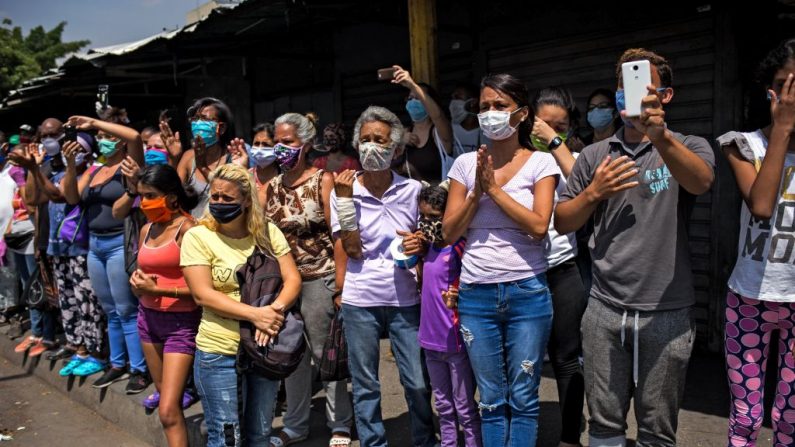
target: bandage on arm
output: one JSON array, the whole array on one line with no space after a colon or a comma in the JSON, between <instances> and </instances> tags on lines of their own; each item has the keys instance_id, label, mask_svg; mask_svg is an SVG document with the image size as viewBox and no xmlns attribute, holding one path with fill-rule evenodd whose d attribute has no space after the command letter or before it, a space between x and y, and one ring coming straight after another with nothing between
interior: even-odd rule
<instances>
[{"instance_id":1,"label":"bandage on arm","mask_svg":"<svg viewBox=\"0 0 795 447\"><path fill-rule=\"evenodd\" d=\"M358 230L358 224L356 216L356 212L353 198L345 197L337 197L336 202L336 209L340 230L349 232Z\"/></svg>"}]
</instances>

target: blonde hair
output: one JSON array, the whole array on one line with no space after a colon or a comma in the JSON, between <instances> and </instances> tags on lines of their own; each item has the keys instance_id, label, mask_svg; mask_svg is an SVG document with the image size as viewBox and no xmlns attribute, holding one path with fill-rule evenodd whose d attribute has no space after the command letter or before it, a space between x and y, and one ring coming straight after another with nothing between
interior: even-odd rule
<instances>
[{"instance_id":1,"label":"blonde hair","mask_svg":"<svg viewBox=\"0 0 795 447\"><path fill-rule=\"evenodd\" d=\"M270 221L265 215L257 196L254 182L250 173L244 167L229 163L219 166L210 175L208 181L209 185L216 180L223 180L231 182L238 186L244 201L248 200L251 205L246 212L246 224L249 234L253 236L256 246L268 253L272 252L268 226ZM203 225L213 231L217 231L218 223L210 212L208 207L198 224Z\"/></svg>"}]
</instances>

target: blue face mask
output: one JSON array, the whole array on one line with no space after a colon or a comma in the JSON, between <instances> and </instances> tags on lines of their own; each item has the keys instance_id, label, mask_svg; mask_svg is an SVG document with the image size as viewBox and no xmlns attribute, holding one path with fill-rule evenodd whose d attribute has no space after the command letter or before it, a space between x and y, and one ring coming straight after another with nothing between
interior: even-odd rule
<instances>
[{"instance_id":1,"label":"blue face mask","mask_svg":"<svg viewBox=\"0 0 795 447\"><path fill-rule=\"evenodd\" d=\"M413 122L417 122L422 121L428 117L427 111L421 101L417 99L411 99L406 102L406 109L410 116Z\"/></svg>"},{"instance_id":2,"label":"blue face mask","mask_svg":"<svg viewBox=\"0 0 795 447\"><path fill-rule=\"evenodd\" d=\"M191 129L193 137L195 138L200 136L207 147L215 145L218 141L218 137L217 133L218 127L218 122L207 120L196 120L191 123Z\"/></svg>"},{"instance_id":3,"label":"blue face mask","mask_svg":"<svg viewBox=\"0 0 795 447\"><path fill-rule=\"evenodd\" d=\"M145 165L164 165L168 164L168 157L167 152L159 149L147 149L144 154L145 158Z\"/></svg>"},{"instance_id":4,"label":"blue face mask","mask_svg":"<svg viewBox=\"0 0 795 447\"><path fill-rule=\"evenodd\" d=\"M587 120L590 125L595 129L599 130L607 128L612 122L614 118L615 109L611 108L595 108L588 112L587 116Z\"/></svg>"}]
</instances>

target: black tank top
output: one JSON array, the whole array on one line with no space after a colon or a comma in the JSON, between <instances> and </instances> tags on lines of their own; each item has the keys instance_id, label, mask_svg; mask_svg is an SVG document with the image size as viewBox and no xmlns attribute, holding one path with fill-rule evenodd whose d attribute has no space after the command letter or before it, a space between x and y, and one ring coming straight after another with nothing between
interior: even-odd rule
<instances>
[{"instance_id":1,"label":"black tank top","mask_svg":"<svg viewBox=\"0 0 795 447\"><path fill-rule=\"evenodd\" d=\"M93 187L89 186L84 190L82 200L88 222L89 231L94 234L103 235L113 235L122 234L124 230L124 224L123 220L117 220L112 215L112 208L114 203L125 193L120 169L118 169L110 179L103 183ZM93 181L93 176L100 170L96 170L91 176Z\"/></svg>"},{"instance_id":2,"label":"black tank top","mask_svg":"<svg viewBox=\"0 0 795 447\"><path fill-rule=\"evenodd\" d=\"M441 182L442 161L439 150L434 137L435 126L432 126L429 131L429 136L424 146L420 148L413 146L406 146L406 152L407 160L410 166L410 172L415 172L421 177L415 180L423 180L432 184L437 184Z\"/></svg>"}]
</instances>

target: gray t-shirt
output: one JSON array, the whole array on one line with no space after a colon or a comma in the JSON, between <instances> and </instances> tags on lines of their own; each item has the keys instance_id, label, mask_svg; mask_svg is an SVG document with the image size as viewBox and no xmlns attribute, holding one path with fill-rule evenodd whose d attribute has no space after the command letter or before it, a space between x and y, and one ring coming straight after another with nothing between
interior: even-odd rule
<instances>
[{"instance_id":1,"label":"gray t-shirt","mask_svg":"<svg viewBox=\"0 0 795 447\"><path fill-rule=\"evenodd\" d=\"M577 159L568 181L567 190L560 197L561 203L573 199L589 185L598 166L609 154L613 160L626 154L636 162L640 184L636 187L619 193L599 204L594 214L594 231L588 243L593 261L593 284L590 295L622 309L644 311L680 309L695 304L687 231L688 220L695 197L682 188L670 172L657 150L648 142L633 146L624 143L623 127L612 137L585 148ZM715 162L714 151L704 138L673 133L674 137L701 158L714 170Z\"/></svg>"}]
</instances>

